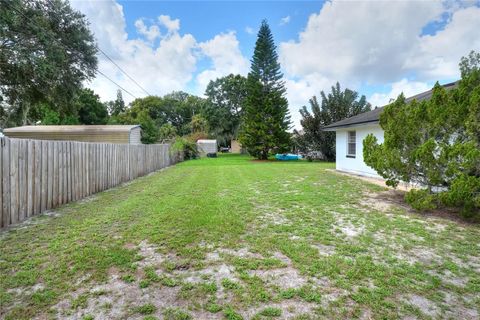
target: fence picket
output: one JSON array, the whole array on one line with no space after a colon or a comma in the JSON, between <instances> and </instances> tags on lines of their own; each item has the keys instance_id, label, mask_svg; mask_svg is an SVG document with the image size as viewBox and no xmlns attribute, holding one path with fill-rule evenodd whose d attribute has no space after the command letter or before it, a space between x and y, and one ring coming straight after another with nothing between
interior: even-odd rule
<instances>
[{"instance_id":1,"label":"fence picket","mask_svg":"<svg viewBox=\"0 0 480 320\"><path fill-rule=\"evenodd\" d=\"M118 185L170 165L169 145L121 145L101 143L90 143L67 141L49 141L13 139L0 137L0 228L15 224L27 218L66 203L81 199L92 194Z\"/></svg>"}]
</instances>

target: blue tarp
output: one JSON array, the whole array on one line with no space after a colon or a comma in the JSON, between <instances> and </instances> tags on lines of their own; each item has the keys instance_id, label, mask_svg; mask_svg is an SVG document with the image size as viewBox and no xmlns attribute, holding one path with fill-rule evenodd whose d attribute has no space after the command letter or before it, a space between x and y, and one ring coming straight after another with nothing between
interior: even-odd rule
<instances>
[{"instance_id":1,"label":"blue tarp","mask_svg":"<svg viewBox=\"0 0 480 320\"><path fill-rule=\"evenodd\" d=\"M302 158L302 156L301 155L291 154L276 154L275 157L278 160L286 161L291 160L298 160Z\"/></svg>"}]
</instances>

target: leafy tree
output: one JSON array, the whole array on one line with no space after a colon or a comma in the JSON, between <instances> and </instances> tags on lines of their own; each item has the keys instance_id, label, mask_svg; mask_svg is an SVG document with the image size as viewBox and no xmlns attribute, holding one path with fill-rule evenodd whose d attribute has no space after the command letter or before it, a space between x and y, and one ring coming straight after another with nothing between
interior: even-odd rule
<instances>
[{"instance_id":1,"label":"leafy tree","mask_svg":"<svg viewBox=\"0 0 480 320\"><path fill-rule=\"evenodd\" d=\"M57 112L53 110L47 105L42 105L40 111L42 113L42 117L40 121L41 126L42 125L57 125L61 124L60 118L58 112Z\"/></svg>"},{"instance_id":2,"label":"leafy tree","mask_svg":"<svg viewBox=\"0 0 480 320\"><path fill-rule=\"evenodd\" d=\"M205 93L208 103L202 113L209 122L210 132L221 143L225 143L233 138L237 138L241 118L243 113L246 96L246 84L247 80L244 76L230 74L230 75L210 81L208 85Z\"/></svg>"},{"instance_id":3,"label":"leafy tree","mask_svg":"<svg viewBox=\"0 0 480 320\"><path fill-rule=\"evenodd\" d=\"M323 91L320 92L321 102L321 106L316 96L314 96L309 100L311 109L311 114L305 105L300 111L302 118L301 123L303 130L303 135L299 135L299 145L306 149L301 151L321 151L326 159L331 161L335 161L335 133L331 132L323 131L323 127L346 118L371 110L371 107L364 96L359 97L359 93L348 88L342 91L338 81L335 86L332 86L331 91L328 95Z\"/></svg>"},{"instance_id":4,"label":"leafy tree","mask_svg":"<svg viewBox=\"0 0 480 320\"><path fill-rule=\"evenodd\" d=\"M122 96L121 89L117 90L117 95L116 100L107 102L107 106L109 114L113 116L117 116L119 114L123 112L125 112L126 108L125 107L125 103Z\"/></svg>"},{"instance_id":5,"label":"leafy tree","mask_svg":"<svg viewBox=\"0 0 480 320\"><path fill-rule=\"evenodd\" d=\"M415 209L431 209L442 205L460 207L466 216L478 215L480 207L480 75L479 62L469 68L462 70L462 78L457 87L448 91L437 83L433 89L432 98L428 101L406 103L404 96L400 95L396 101L385 107L380 118L380 124L384 131L384 141L381 145L373 135L369 135L364 141L364 161L386 179L388 185L397 186L400 181L418 184L425 189L410 191L405 198Z\"/></svg>"},{"instance_id":6,"label":"leafy tree","mask_svg":"<svg viewBox=\"0 0 480 320\"><path fill-rule=\"evenodd\" d=\"M190 124L192 133L201 132L208 132L208 123L206 119L200 115L194 115Z\"/></svg>"},{"instance_id":7,"label":"leafy tree","mask_svg":"<svg viewBox=\"0 0 480 320\"><path fill-rule=\"evenodd\" d=\"M167 141L172 139L176 137L177 136L177 132L174 126L168 123L163 125L162 125L159 130L159 139L162 141Z\"/></svg>"},{"instance_id":8,"label":"leafy tree","mask_svg":"<svg viewBox=\"0 0 480 320\"><path fill-rule=\"evenodd\" d=\"M159 131L153 120L148 114L147 112L143 111L142 110L139 114L137 119L139 124L140 124L142 129L141 138L142 143L147 144L152 144L158 141L159 137Z\"/></svg>"},{"instance_id":9,"label":"leafy tree","mask_svg":"<svg viewBox=\"0 0 480 320\"><path fill-rule=\"evenodd\" d=\"M476 52L472 50L469 54L468 56L465 56L461 58L459 65L462 78L467 77L472 71L479 70L480 68L480 53Z\"/></svg>"},{"instance_id":10,"label":"leafy tree","mask_svg":"<svg viewBox=\"0 0 480 320\"><path fill-rule=\"evenodd\" d=\"M179 135L185 135L191 133L191 128L190 124L194 115L201 112L205 103L205 99L193 96L183 92L173 92L162 97L154 96L149 96L142 98L136 99L130 104L130 108L118 116L114 117L114 121L120 123L136 121L140 113L145 112L154 123L158 130L163 125L168 123L174 126Z\"/></svg>"},{"instance_id":11,"label":"leafy tree","mask_svg":"<svg viewBox=\"0 0 480 320\"><path fill-rule=\"evenodd\" d=\"M50 105L43 102L39 107L35 109L40 115L34 117L37 119L42 119L36 122L43 125L74 125L79 124L78 117L76 113L61 117L58 111Z\"/></svg>"},{"instance_id":12,"label":"leafy tree","mask_svg":"<svg viewBox=\"0 0 480 320\"><path fill-rule=\"evenodd\" d=\"M82 89L79 93L75 100L76 108L78 111L78 119L80 124L91 125L95 125L106 124L108 119L108 113L106 105L101 102L99 96L90 89Z\"/></svg>"},{"instance_id":13,"label":"leafy tree","mask_svg":"<svg viewBox=\"0 0 480 320\"><path fill-rule=\"evenodd\" d=\"M75 112L72 101L76 93L82 86L82 82L93 78L97 67L96 48L93 35L88 28L88 23L83 14L72 9L67 1L55 0L49 1L33 0L0 0L0 87L1 97L4 101L4 126L20 125L38 121L42 102L55 107L61 121L71 117Z\"/></svg>"},{"instance_id":14,"label":"leafy tree","mask_svg":"<svg viewBox=\"0 0 480 320\"><path fill-rule=\"evenodd\" d=\"M278 56L271 31L265 19L261 25L258 35L252 60L251 70L247 79L247 96L245 102L245 109L244 120L241 131L240 138L242 145L246 147L249 153L253 156L259 159L267 159L270 151L282 152L287 150L290 144L290 135L287 131L290 127L290 118L288 110L288 103L285 95L286 89L282 80L283 76L280 69L280 65L278 61Z\"/></svg>"}]
</instances>

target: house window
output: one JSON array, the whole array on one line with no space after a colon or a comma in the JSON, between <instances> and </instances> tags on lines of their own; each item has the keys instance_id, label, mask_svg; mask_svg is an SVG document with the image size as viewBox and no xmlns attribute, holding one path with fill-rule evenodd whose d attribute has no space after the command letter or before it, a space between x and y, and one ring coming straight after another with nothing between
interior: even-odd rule
<instances>
[{"instance_id":1,"label":"house window","mask_svg":"<svg viewBox=\"0 0 480 320\"><path fill-rule=\"evenodd\" d=\"M354 131L348 131L347 140L347 157L351 158L355 158L356 154L356 132Z\"/></svg>"}]
</instances>

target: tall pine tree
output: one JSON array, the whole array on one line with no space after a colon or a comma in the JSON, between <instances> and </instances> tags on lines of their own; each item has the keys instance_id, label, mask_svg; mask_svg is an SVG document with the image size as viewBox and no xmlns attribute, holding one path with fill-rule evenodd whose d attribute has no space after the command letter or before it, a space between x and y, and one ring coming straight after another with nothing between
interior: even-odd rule
<instances>
[{"instance_id":1,"label":"tall pine tree","mask_svg":"<svg viewBox=\"0 0 480 320\"><path fill-rule=\"evenodd\" d=\"M288 102L285 96L286 91L278 60L278 56L271 31L265 19L261 25L255 47L251 68L247 81L247 95L245 103L245 110L244 119L240 136L240 141L250 154L258 159L267 159L270 151L283 152L289 149L290 143L290 135L287 131L290 127L290 117L288 109Z\"/></svg>"}]
</instances>

